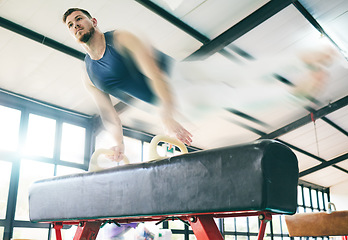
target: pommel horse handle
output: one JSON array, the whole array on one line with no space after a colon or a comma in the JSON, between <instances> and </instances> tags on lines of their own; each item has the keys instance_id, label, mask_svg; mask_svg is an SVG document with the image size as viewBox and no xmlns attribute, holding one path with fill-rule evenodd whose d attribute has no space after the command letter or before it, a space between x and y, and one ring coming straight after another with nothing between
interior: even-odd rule
<instances>
[{"instance_id":1,"label":"pommel horse handle","mask_svg":"<svg viewBox=\"0 0 348 240\"><path fill-rule=\"evenodd\" d=\"M102 167L101 167L98 160L99 156L104 154L105 155L113 155L114 153L114 151L109 149L98 149L92 154L89 166L89 171L98 171L106 169ZM129 161L127 157L125 156L124 155L122 160L125 164L129 164ZM112 160L108 159L103 160L109 162Z\"/></svg>"},{"instance_id":2,"label":"pommel horse handle","mask_svg":"<svg viewBox=\"0 0 348 240\"><path fill-rule=\"evenodd\" d=\"M188 153L188 151L185 145L180 141L174 138L163 135L156 135L151 141L149 147L149 160L157 160L165 158L160 156L157 151L157 146L159 142L164 142L175 145L176 146L179 148L182 154L187 153Z\"/></svg>"},{"instance_id":3,"label":"pommel horse handle","mask_svg":"<svg viewBox=\"0 0 348 240\"><path fill-rule=\"evenodd\" d=\"M180 149L181 153L187 153L188 151L185 145L180 141L174 138L169 137L164 135L156 135L151 141L149 147L149 160L157 160L165 158L160 156L157 151L157 146L159 142L164 142L172 144L176 146ZM108 149L102 149L104 148L96 150L93 154L92 154L89 166L89 171L98 171L106 169L102 167L101 167L98 160L99 156L104 154L105 155L113 155L115 151ZM125 155L122 160L125 164L129 164L130 163L127 157ZM104 161L109 162L112 160L106 159L104 159Z\"/></svg>"}]
</instances>

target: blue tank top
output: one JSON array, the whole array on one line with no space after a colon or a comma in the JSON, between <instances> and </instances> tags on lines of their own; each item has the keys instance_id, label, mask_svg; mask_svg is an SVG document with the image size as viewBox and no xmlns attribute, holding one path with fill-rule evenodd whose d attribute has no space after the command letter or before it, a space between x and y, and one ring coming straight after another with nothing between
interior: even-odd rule
<instances>
[{"instance_id":1,"label":"blue tank top","mask_svg":"<svg viewBox=\"0 0 348 240\"><path fill-rule=\"evenodd\" d=\"M139 70L131 56L128 54L120 54L114 46L113 35L113 31L104 33L106 44L105 52L102 58L98 60L92 60L88 54L85 56L85 62L88 75L94 85L102 91L122 100L125 93L139 99L149 103L155 103L157 98L149 84L150 79L149 79L143 74ZM167 73L169 72L170 58L162 52L156 51L156 60L163 71Z\"/></svg>"}]
</instances>

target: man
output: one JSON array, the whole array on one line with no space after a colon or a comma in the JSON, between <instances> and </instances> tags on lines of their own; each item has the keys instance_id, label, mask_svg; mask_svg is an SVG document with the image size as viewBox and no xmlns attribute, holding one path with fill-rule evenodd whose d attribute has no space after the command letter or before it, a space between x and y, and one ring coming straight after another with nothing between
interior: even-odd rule
<instances>
[{"instance_id":1,"label":"man","mask_svg":"<svg viewBox=\"0 0 348 240\"><path fill-rule=\"evenodd\" d=\"M124 150L122 124L119 117L113 106L109 95L116 97L122 91L126 92L134 97L153 104L159 101L160 105L160 112L164 127L170 135L173 135L185 144L190 145L192 141L192 135L177 122L173 118L174 109L172 96L167 85L166 80L165 66L161 66L161 62L157 62L154 57L153 52L143 44L140 40L130 33L122 31L115 31L106 33L102 33L97 26L97 20L94 18L85 10L77 8L73 8L66 11L63 17L63 21L68 28L71 34L82 47L86 50L87 54L85 59L86 67L85 82L87 88L94 98L98 106L103 123L105 127L113 136L116 142L114 161L120 161L123 157Z\"/></svg>"}]
</instances>

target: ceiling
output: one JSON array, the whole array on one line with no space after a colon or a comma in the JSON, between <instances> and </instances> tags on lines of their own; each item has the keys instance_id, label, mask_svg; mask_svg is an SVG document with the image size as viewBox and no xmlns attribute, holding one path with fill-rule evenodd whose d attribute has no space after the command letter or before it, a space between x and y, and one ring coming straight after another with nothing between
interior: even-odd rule
<instances>
[{"instance_id":1,"label":"ceiling","mask_svg":"<svg viewBox=\"0 0 348 240\"><path fill-rule=\"evenodd\" d=\"M346 28L348 21L348 0L302 0L298 1L282 0L193 0L189 1L177 0L138 0L134 1L124 0L63 0L59 1L47 0L0 0L0 67L0 84L1 92L10 92L45 102L60 107L88 115L99 114L91 97L85 90L81 80L83 49L72 39L61 20L62 14L70 7L86 8L97 19L101 30L126 29L151 42L159 49L179 61L200 60L200 64L190 63L196 71L191 71L192 76L203 82L205 76L218 76L222 78L234 76L229 83L236 89L235 102L226 108L200 109L192 107L190 110L193 116L180 118L181 123L194 135L193 146L205 149L250 142L262 138L278 139L291 147L298 156L301 180L322 186L329 187L348 180L348 40L348 32ZM323 45L330 44L339 53L334 64L327 69L329 76L320 94L300 103L285 99L282 94L287 83L276 78L266 80L259 77L244 79L247 72L255 75L253 66L261 63L262 69L278 69L285 67L279 63L292 53ZM159 119L153 113L152 107L140 102L125 107L117 99L113 99L116 109L121 109L120 114L124 126L157 135L162 132ZM222 95L226 90L212 87L206 98L210 101Z\"/></svg>"}]
</instances>

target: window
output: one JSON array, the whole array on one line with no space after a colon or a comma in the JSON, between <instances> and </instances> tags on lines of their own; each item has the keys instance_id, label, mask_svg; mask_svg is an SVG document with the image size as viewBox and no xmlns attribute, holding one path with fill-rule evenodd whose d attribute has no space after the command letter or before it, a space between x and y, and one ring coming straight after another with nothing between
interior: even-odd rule
<instances>
[{"instance_id":1,"label":"window","mask_svg":"<svg viewBox=\"0 0 348 240\"><path fill-rule=\"evenodd\" d=\"M40 228L14 228L13 235L13 239L28 239L43 240L47 240L48 233L48 229Z\"/></svg>"},{"instance_id":2,"label":"window","mask_svg":"<svg viewBox=\"0 0 348 240\"><path fill-rule=\"evenodd\" d=\"M225 239L242 240L256 240L259 229L259 221L256 215L255 216L247 217L227 218L223 219ZM318 187L318 189L315 189L310 186L298 185L298 207L297 212L325 211L325 208L317 206L325 206L329 198L328 192L323 188ZM264 240L290 240L287 229L284 215L274 215L271 220L267 225L265 232ZM302 240L299 238L295 238L295 240Z\"/></svg>"},{"instance_id":3,"label":"window","mask_svg":"<svg viewBox=\"0 0 348 240\"><path fill-rule=\"evenodd\" d=\"M25 102L25 99L7 95L3 96L0 92L0 99L5 98L11 102L15 102L20 110L0 105L0 179L0 240L4 238L48 239L49 228L41 226L41 224L29 222L28 195L28 191L32 182L40 179L53 177L55 173L60 175L83 172L85 155L88 150L85 150L85 145L89 144L92 140L91 131L86 131L93 127L89 116L66 113L66 110L61 111L56 107L51 108L45 104L40 104L30 101ZM72 124L62 123L61 119L77 124ZM54 240L54 230L51 229L51 236ZM62 156L68 162L60 162ZM9 198L9 193L17 193L17 196L12 195ZM44 113L44 117L35 113ZM26 226L24 227L14 227L12 226ZM10 215L6 216L7 211Z\"/></svg>"},{"instance_id":4,"label":"window","mask_svg":"<svg viewBox=\"0 0 348 240\"><path fill-rule=\"evenodd\" d=\"M142 155L143 153L143 158L142 158L144 162L149 161L149 144L148 142L144 142L143 145L143 151Z\"/></svg>"},{"instance_id":5,"label":"window","mask_svg":"<svg viewBox=\"0 0 348 240\"><path fill-rule=\"evenodd\" d=\"M173 234L172 235L172 240L185 240L185 235ZM195 237L193 238L189 238L193 240L193 239L197 239Z\"/></svg>"},{"instance_id":6,"label":"window","mask_svg":"<svg viewBox=\"0 0 348 240\"><path fill-rule=\"evenodd\" d=\"M63 123L62 132L61 154L61 160L77 163L83 164L84 162L84 158L85 140L86 132L85 128L80 127L78 126L65 123Z\"/></svg>"},{"instance_id":7,"label":"window","mask_svg":"<svg viewBox=\"0 0 348 240\"><path fill-rule=\"evenodd\" d=\"M327 205L329 201L329 195L326 189L315 189L310 186L302 185L300 184L298 187L298 208L297 212L307 212L322 211L326 211Z\"/></svg>"},{"instance_id":8,"label":"window","mask_svg":"<svg viewBox=\"0 0 348 240\"><path fill-rule=\"evenodd\" d=\"M19 110L8 108L9 107L0 106L0 133L1 131L0 138L0 150L11 151L15 151L17 147L18 143L19 129L21 113Z\"/></svg>"},{"instance_id":9,"label":"window","mask_svg":"<svg viewBox=\"0 0 348 240\"><path fill-rule=\"evenodd\" d=\"M15 220L25 220L29 221L29 216L28 195L28 191L31 184L35 181L46 178L53 177L54 173L54 165L52 164L39 162L26 159L22 159L20 166L20 173L18 189L17 200L16 211L15 216Z\"/></svg>"},{"instance_id":10,"label":"window","mask_svg":"<svg viewBox=\"0 0 348 240\"><path fill-rule=\"evenodd\" d=\"M63 166L59 166L58 164L57 169L56 176L59 176L72 174L85 172L84 170L77 168Z\"/></svg>"},{"instance_id":11,"label":"window","mask_svg":"<svg viewBox=\"0 0 348 240\"><path fill-rule=\"evenodd\" d=\"M56 120L48 118L33 114L30 114L29 117L28 130L26 143L25 148L25 153L29 155L34 155L44 157L52 158L53 156L55 136Z\"/></svg>"},{"instance_id":12,"label":"window","mask_svg":"<svg viewBox=\"0 0 348 240\"><path fill-rule=\"evenodd\" d=\"M169 221L168 224L170 229L183 230L185 229L185 227L184 223L178 220L173 220L175 221Z\"/></svg>"},{"instance_id":13,"label":"window","mask_svg":"<svg viewBox=\"0 0 348 240\"><path fill-rule=\"evenodd\" d=\"M232 231L236 231L235 226L235 218L227 218L225 219L224 220L224 225L225 231L232 232Z\"/></svg>"},{"instance_id":14,"label":"window","mask_svg":"<svg viewBox=\"0 0 348 240\"><path fill-rule=\"evenodd\" d=\"M0 161L0 219L4 219L6 214L7 203L8 197L9 188L10 180L11 175L12 163L4 161ZM1 233L0 235L1 237Z\"/></svg>"},{"instance_id":15,"label":"window","mask_svg":"<svg viewBox=\"0 0 348 240\"><path fill-rule=\"evenodd\" d=\"M142 150L141 141L139 140L127 137L124 137L125 150L125 154L131 163L134 163L141 162L142 154Z\"/></svg>"}]
</instances>

